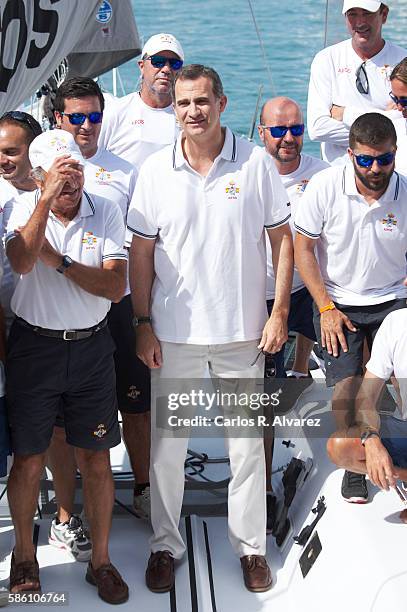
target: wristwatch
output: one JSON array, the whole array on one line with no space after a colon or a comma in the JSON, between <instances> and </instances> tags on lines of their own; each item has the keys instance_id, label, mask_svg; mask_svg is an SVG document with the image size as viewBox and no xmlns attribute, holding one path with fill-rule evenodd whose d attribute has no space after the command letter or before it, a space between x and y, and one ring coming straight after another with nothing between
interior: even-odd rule
<instances>
[{"instance_id":1,"label":"wristwatch","mask_svg":"<svg viewBox=\"0 0 407 612\"><path fill-rule=\"evenodd\" d=\"M361 434L360 439L362 444L364 447L366 442L370 437L374 436L377 436L380 440L380 435L377 431L373 430L366 430Z\"/></svg>"},{"instance_id":2,"label":"wristwatch","mask_svg":"<svg viewBox=\"0 0 407 612\"><path fill-rule=\"evenodd\" d=\"M132 323L135 330L136 329L141 325L146 323L151 324L152 320L150 316L139 316L141 317L134 316L133 319Z\"/></svg>"},{"instance_id":3,"label":"wristwatch","mask_svg":"<svg viewBox=\"0 0 407 612\"><path fill-rule=\"evenodd\" d=\"M73 264L73 260L67 255L64 255L62 259L62 261L61 265L56 268L57 272L64 274L69 267Z\"/></svg>"}]
</instances>

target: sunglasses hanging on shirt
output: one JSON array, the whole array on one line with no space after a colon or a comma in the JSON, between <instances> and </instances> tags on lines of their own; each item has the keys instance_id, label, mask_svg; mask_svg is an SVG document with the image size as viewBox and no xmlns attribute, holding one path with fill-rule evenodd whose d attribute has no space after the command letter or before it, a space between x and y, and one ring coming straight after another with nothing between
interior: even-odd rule
<instances>
[{"instance_id":1,"label":"sunglasses hanging on shirt","mask_svg":"<svg viewBox=\"0 0 407 612\"><path fill-rule=\"evenodd\" d=\"M369 83L365 66L365 61L359 67L356 72L356 87L359 93L366 95L369 94Z\"/></svg>"}]
</instances>

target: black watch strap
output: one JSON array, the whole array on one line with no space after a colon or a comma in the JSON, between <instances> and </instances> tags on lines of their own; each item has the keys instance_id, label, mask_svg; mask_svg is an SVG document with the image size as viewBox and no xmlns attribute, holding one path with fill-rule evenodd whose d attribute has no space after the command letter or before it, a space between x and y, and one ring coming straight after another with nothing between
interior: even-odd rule
<instances>
[{"instance_id":1,"label":"black watch strap","mask_svg":"<svg viewBox=\"0 0 407 612\"><path fill-rule=\"evenodd\" d=\"M138 329L136 328L143 324L151 324L152 320L150 316L139 316L141 317L134 316L133 319L133 325L134 329Z\"/></svg>"},{"instance_id":2,"label":"black watch strap","mask_svg":"<svg viewBox=\"0 0 407 612\"><path fill-rule=\"evenodd\" d=\"M68 255L64 255L62 259L62 262L60 266L56 268L57 272L64 274L69 267L73 264L73 260Z\"/></svg>"},{"instance_id":3,"label":"black watch strap","mask_svg":"<svg viewBox=\"0 0 407 612\"><path fill-rule=\"evenodd\" d=\"M373 430L367 430L363 432L360 437L362 445L365 446L366 441L371 437L376 436L380 439L380 435L377 431Z\"/></svg>"}]
</instances>

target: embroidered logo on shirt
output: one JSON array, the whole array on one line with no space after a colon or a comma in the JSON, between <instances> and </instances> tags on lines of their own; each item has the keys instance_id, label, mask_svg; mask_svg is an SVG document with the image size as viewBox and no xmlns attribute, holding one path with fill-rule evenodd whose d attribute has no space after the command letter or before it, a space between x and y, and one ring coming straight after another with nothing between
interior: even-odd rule
<instances>
[{"instance_id":1,"label":"embroidered logo on shirt","mask_svg":"<svg viewBox=\"0 0 407 612\"><path fill-rule=\"evenodd\" d=\"M94 236L93 232L85 232L83 237L82 240L82 244L86 245L84 250L94 250L96 246L97 240L98 239Z\"/></svg>"},{"instance_id":2,"label":"embroidered logo on shirt","mask_svg":"<svg viewBox=\"0 0 407 612\"><path fill-rule=\"evenodd\" d=\"M351 73L352 71L352 69L348 67L340 67L339 66L338 71L339 74L344 73Z\"/></svg>"},{"instance_id":3,"label":"embroidered logo on shirt","mask_svg":"<svg viewBox=\"0 0 407 612\"><path fill-rule=\"evenodd\" d=\"M104 424L102 422L100 425L99 423L97 427L93 432L93 436L98 437L96 438L101 439L106 435L107 431L107 430Z\"/></svg>"},{"instance_id":4,"label":"embroidered logo on shirt","mask_svg":"<svg viewBox=\"0 0 407 612\"><path fill-rule=\"evenodd\" d=\"M389 80L392 72L393 68L391 65L387 65L387 64L379 68L381 76Z\"/></svg>"},{"instance_id":5,"label":"embroidered logo on shirt","mask_svg":"<svg viewBox=\"0 0 407 612\"><path fill-rule=\"evenodd\" d=\"M144 119L135 119L130 122L132 126L133 125L144 125Z\"/></svg>"},{"instance_id":6,"label":"embroidered logo on shirt","mask_svg":"<svg viewBox=\"0 0 407 612\"><path fill-rule=\"evenodd\" d=\"M302 179L301 182L296 185L296 189L297 193L303 193L305 190L309 181L308 179Z\"/></svg>"},{"instance_id":7,"label":"embroidered logo on shirt","mask_svg":"<svg viewBox=\"0 0 407 612\"><path fill-rule=\"evenodd\" d=\"M392 232L393 231L393 227L397 226L397 219L396 219L394 214L392 213L388 213L387 217L383 219L382 218L382 223L384 226L384 231L388 231Z\"/></svg>"},{"instance_id":8,"label":"embroidered logo on shirt","mask_svg":"<svg viewBox=\"0 0 407 612\"><path fill-rule=\"evenodd\" d=\"M101 184L109 184L112 178L111 173L102 167L100 167L96 172L96 178L98 183Z\"/></svg>"},{"instance_id":9,"label":"embroidered logo on shirt","mask_svg":"<svg viewBox=\"0 0 407 612\"><path fill-rule=\"evenodd\" d=\"M240 192L240 188L236 186L236 184L233 180L231 181L230 181L228 186L225 189L227 195L229 200L233 199L237 199L237 194L241 193Z\"/></svg>"}]
</instances>

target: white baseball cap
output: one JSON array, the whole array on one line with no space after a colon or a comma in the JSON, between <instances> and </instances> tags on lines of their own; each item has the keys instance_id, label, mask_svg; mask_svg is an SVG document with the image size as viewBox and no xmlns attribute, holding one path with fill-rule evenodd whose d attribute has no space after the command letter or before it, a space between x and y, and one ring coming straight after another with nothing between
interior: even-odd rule
<instances>
[{"instance_id":1,"label":"white baseball cap","mask_svg":"<svg viewBox=\"0 0 407 612\"><path fill-rule=\"evenodd\" d=\"M56 129L44 132L35 138L31 143L29 147L29 160L33 168L40 167L47 172L52 165L55 159L64 155L68 155L82 165L85 165L85 161L78 146L75 141L73 135L66 131L59 129Z\"/></svg>"},{"instance_id":2,"label":"white baseball cap","mask_svg":"<svg viewBox=\"0 0 407 612\"><path fill-rule=\"evenodd\" d=\"M377 12L380 8L381 4L380 0L344 0L342 13L345 14L349 10L353 8L361 8L370 12Z\"/></svg>"},{"instance_id":3,"label":"white baseball cap","mask_svg":"<svg viewBox=\"0 0 407 612\"><path fill-rule=\"evenodd\" d=\"M173 35L165 33L162 33L151 36L145 44L142 50L142 57L150 56L163 51L171 51L175 53L182 60L184 60L184 53L181 45L177 39Z\"/></svg>"}]
</instances>

